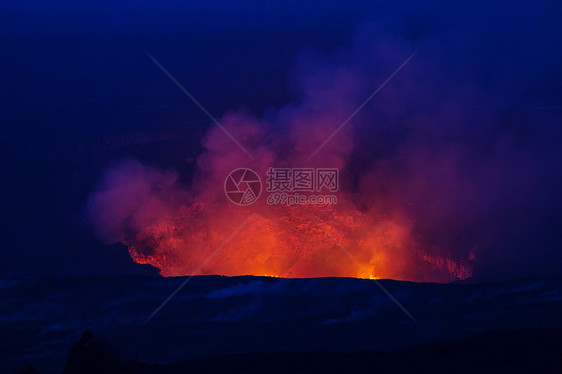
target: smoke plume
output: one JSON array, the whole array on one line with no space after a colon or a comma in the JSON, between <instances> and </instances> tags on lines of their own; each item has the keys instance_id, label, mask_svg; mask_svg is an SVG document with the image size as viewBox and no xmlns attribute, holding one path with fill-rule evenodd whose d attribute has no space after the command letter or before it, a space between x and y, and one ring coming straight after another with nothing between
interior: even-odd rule
<instances>
[{"instance_id":1,"label":"smoke plume","mask_svg":"<svg viewBox=\"0 0 562 374\"><path fill-rule=\"evenodd\" d=\"M338 276L364 277L369 275L336 244L335 240L375 277L424 281L449 281L473 276L480 279L550 273L560 266L560 255L553 254L560 241L548 228L561 206L551 183L560 179L560 168L553 150L556 134L554 117L526 107L542 105L536 97L524 103L528 82L514 81L473 52L464 50L450 40L434 37L407 38L373 24L360 28L351 46L328 54L306 49L297 58L291 73L291 84L298 99L261 119L241 110L224 113L220 122L253 156L252 160L217 126L210 127L202 142L206 151L197 158L197 171L188 185L180 183L176 172L159 169L128 159L111 167L88 201L88 212L100 236L106 243L125 242L134 260L158 267L163 275L214 274L247 274L295 277ZM340 169L340 187L337 205L273 207L265 202L265 190L256 203L243 207L230 203L224 193L225 178L232 170L245 166L257 172L263 180L269 167L323 167ZM415 57L311 159L311 154L340 126L387 77L416 50ZM199 268L247 217L250 221L203 266Z\"/></svg>"}]
</instances>

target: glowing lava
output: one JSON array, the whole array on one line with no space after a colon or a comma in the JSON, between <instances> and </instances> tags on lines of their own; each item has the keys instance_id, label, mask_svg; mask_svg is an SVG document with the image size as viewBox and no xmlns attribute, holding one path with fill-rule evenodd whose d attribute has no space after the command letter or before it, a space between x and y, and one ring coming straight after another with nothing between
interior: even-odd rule
<instances>
[{"instance_id":1,"label":"glowing lava","mask_svg":"<svg viewBox=\"0 0 562 374\"><path fill-rule=\"evenodd\" d=\"M463 279L471 275L467 266L449 259L441 259L423 254L412 256L410 248L420 245L410 242L404 227L392 221L382 221L375 224L371 218L358 211L338 212L334 206L259 207L261 213L251 213L253 210L228 209L220 214L212 213L201 203L179 209L179 214L148 227L125 242L134 261L159 267L163 276L177 276L198 274L247 275L282 277L317 277L336 276L341 277L437 280ZM249 216L248 222L231 240L225 241L242 221ZM427 272L428 264L434 271Z\"/></svg>"}]
</instances>

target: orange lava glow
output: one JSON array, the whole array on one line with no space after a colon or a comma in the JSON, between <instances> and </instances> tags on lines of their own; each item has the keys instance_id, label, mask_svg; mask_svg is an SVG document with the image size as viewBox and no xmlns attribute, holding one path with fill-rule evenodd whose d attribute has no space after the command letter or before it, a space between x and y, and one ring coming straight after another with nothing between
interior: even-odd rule
<instances>
[{"instance_id":1,"label":"orange lava glow","mask_svg":"<svg viewBox=\"0 0 562 374\"><path fill-rule=\"evenodd\" d=\"M273 207L262 205L247 208L227 207L218 212L200 203L182 207L176 217L167 217L156 224L148 227L125 242L134 261L143 264L149 264L158 268L163 276L207 275L216 274L231 276L248 275L295 278L328 277L387 278L422 281L448 281L470 277L470 268L461 262L429 255L412 239L405 221L382 219L376 220L369 214L334 206L311 206ZM225 242L243 221L249 217L247 223L233 236Z\"/></svg>"}]
</instances>

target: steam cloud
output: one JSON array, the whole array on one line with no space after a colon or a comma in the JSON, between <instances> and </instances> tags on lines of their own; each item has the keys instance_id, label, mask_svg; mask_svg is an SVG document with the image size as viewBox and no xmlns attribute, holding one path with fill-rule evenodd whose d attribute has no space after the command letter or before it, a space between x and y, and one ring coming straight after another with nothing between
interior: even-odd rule
<instances>
[{"instance_id":1,"label":"steam cloud","mask_svg":"<svg viewBox=\"0 0 562 374\"><path fill-rule=\"evenodd\" d=\"M551 112L531 109L545 104L534 96L526 102L529 82L512 80L510 75L490 67L475 52L465 51L453 42L431 36L413 41L374 24L359 29L351 48L325 54L311 50L301 52L290 75L299 100L259 119L246 112L228 112L220 121L254 157L252 161L217 127L211 127L202 141L206 151L197 158L198 171L188 187L178 182L177 172L160 170L130 159L112 166L88 201L88 212L101 238L108 243L122 242L128 245L134 260L159 266L163 275L184 275L192 273L247 216L257 216L201 271L205 273L236 274L271 274L285 276L365 276L309 218L318 217L350 252L376 276L425 281L447 281L471 276L482 279L555 273L560 267L560 235L554 234L552 217L560 212L560 200L552 183L560 182L560 167L556 154L556 117ZM322 209L308 207L270 208L263 199L247 207L234 206L226 199L223 188L225 177L236 168L249 167L263 177L269 167L328 167L341 169L341 189L337 207ZM412 61L333 139L310 161L309 155L415 50L419 51Z\"/></svg>"}]
</instances>

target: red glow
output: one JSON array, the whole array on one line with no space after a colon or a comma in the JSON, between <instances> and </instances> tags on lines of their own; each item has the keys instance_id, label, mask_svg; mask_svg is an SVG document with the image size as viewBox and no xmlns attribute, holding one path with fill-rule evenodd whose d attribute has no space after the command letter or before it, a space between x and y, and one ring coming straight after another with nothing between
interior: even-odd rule
<instances>
[{"instance_id":1,"label":"red glow","mask_svg":"<svg viewBox=\"0 0 562 374\"><path fill-rule=\"evenodd\" d=\"M194 204L189 207L181 207L178 215L150 226L125 242L134 261L159 267L163 276L193 275L199 267L245 218L251 216L249 223L214 255L196 274L247 275L286 277L324 277L329 276L367 278L371 277L416 280L433 280L444 281L457 278L464 279L471 275L469 268L459 262L428 255L410 250L420 245L412 242L404 225L394 221L382 221L376 224L365 214L358 211L338 211L338 206L312 206L272 207L262 204L252 208L226 207L223 213L209 212L204 204ZM353 261L345 251L348 251L369 273ZM344 247L344 251L327 235L326 231ZM313 220L313 216L319 220L318 224Z\"/></svg>"},{"instance_id":2,"label":"red glow","mask_svg":"<svg viewBox=\"0 0 562 374\"><path fill-rule=\"evenodd\" d=\"M449 121L460 120L450 108L431 105L429 112L418 113L421 93L425 93L426 71L423 66L408 65L409 80L395 80L384 88L383 100L376 109L365 107L362 114L347 120L381 76L371 77L364 67L390 63L386 72L392 72L412 50L408 45L398 45L390 50L382 44L383 58L354 65L320 64L315 73L306 63L299 78L301 99L263 120L244 113L226 113L221 119L221 126L211 126L202 141L204 152L197 157L197 170L188 184L180 183L177 174L156 169L134 161L124 162L110 169L89 203L89 213L101 238L108 243L122 242L127 245L134 261L155 266L166 276L201 274L243 275L264 275L284 277L369 277L442 282L471 277L471 260L478 245L476 231L470 224L472 217L479 217L487 202L478 198L479 192L487 197L488 191L477 181L494 174L487 169L478 170L477 164L467 163L467 151L455 143L427 141L435 134L439 134L443 115ZM254 170L263 180L269 167L330 168L339 169L341 182L335 205L269 206L264 196L249 206L236 206L227 199L224 188L227 177L234 169L247 168ZM210 255L249 217L250 221L209 260ZM358 135L354 134L354 128L363 125L366 130ZM440 93L431 103L444 103ZM351 56L365 56L361 48Z\"/></svg>"}]
</instances>

